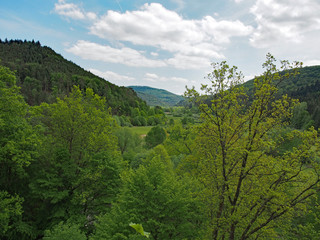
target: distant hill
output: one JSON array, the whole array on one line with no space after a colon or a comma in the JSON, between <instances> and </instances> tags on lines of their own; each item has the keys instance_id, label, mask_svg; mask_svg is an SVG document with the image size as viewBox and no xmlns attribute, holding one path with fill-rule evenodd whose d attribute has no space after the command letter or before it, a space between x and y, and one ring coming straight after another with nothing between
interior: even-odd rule
<instances>
[{"instance_id":1,"label":"distant hill","mask_svg":"<svg viewBox=\"0 0 320 240\"><path fill-rule=\"evenodd\" d=\"M174 94L166 90L160 89L144 86L128 86L130 87L127 87L132 89L137 93L140 98L147 102L148 105L153 106L174 106L179 102L184 99L184 97L179 95Z\"/></svg>"},{"instance_id":2,"label":"distant hill","mask_svg":"<svg viewBox=\"0 0 320 240\"><path fill-rule=\"evenodd\" d=\"M21 87L21 91L28 104L33 105L38 105L43 102L53 103L57 97L62 97L66 95L70 92L73 85L78 85L81 89L85 89L89 87L93 89L95 93L106 98L108 106L112 108L112 113L118 115L130 115L135 107L148 112L148 107L144 101L140 99L132 89L117 86L85 70L72 62L65 59L49 47L43 46L38 42L33 41L11 40L0 40L0 64L7 67L16 72L17 80L17 84Z\"/></svg>"}]
</instances>

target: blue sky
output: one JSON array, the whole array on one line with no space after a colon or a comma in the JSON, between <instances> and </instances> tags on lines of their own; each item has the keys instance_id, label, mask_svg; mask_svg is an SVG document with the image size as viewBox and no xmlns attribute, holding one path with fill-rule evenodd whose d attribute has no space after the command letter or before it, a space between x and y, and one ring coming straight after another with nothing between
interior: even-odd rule
<instances>
[{"instance_id":1,"label":"blue sky","mask_svg":"<svg viewBox=\"0 0 320 240\"><path fill-rule=\"evenodd\" d=\"M64 0L15 0L13 1L2 1L0 9L0 38L36 40L56 51L69 60L115 84L122 86L135 85L143 85L165 89L181 95L185 90L185 86L198 88L203 83L208 83L204 78L211 70L210 63L226 61L231 65L237 65L247 80L263 72L261 66L267 53L271 53L278 59L298 60L304 62L304 65L320 65L320 0L204 0L200 1L184 0L145 1L141 0L92 0L88 1Z\"/></svg>"}]
</instances>

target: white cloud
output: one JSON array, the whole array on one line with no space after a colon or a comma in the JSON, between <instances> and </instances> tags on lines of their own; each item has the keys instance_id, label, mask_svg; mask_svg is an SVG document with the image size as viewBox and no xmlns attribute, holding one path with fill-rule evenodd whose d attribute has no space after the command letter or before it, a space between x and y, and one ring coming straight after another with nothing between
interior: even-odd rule
<instances>
[{"instance_id":1,"label":"white cloud","mask_svg":"<svg viewBox=\"0 0 320 240\"><path fill-rule=\"evenodd\" d=\"M152 79L159 79L159 76L157 74L151 73L146 73L145 76L145 78Z\"/></svg>"},{"instance_id":2,"label":"white cloud","mask_svg":"<svg viewBox=\"0 0 320 240\"><path fill-rule=\"evenodd\" d=\"M255 17L255 18L258 27L250 39L252 45L256 47L270 47L278 44L295 43L301 43L306 39L306 35L311 32L320 30L320 2L317 0L302 0L298 1L294 0L284 0L280 1L276 0L257 0L254 6L249 10Z\"/></svg>"},{"instance_id":3,"label":"white cloud","mask_svg":"<svg viewBox=\"0 0 320 240\"><path fill-rule=\"evenodd\" d=\"M211 62L209 58L200 56L194 56L182 54L176 54L174 57L167 60L168 65L172 66L178 69L201 69L210 67L210 64Z\"/></svg>"},{"instance_id":4,"label":"white cloud","mask_svg":"<svg viewBox=\"0 0 320 240\"><path fill-rule=\"evenodd\" d=\"M303 62L304 67L305 66L309 66L320 65L320 59L314 59L310 60L307 60Z\"/></svg>"},{"instance_id":5,"label":"white cloud","mask_svg":"<svg viewBox=\"0 0 320 240\"><path fill-rule=\"evenodd\" d=\"M94 20L97 18L96 14L92 12L87 12L83 11L80 7L75 4L71 3L66 3L65 0L59 0L59 2L55 4L55 12L60 15L77 20L86 20L84 19Z\"/></svg>"},{"instance_id":6,"label":"white cloud","mask_svg":"<svg viewBox=\"0 0 320 240\"><path fill-rule=\"evenodd\" d=\"M167 83L171 85L185 83L189 83L190 81L184 78L178 77L163 77L156 75L158 74L150 73L146 73L143 79L145 81L155 82L162 83Z\"/></svg>"},{"instance_id":7,"label":"white cloud","mask_svg":"<svg viewBox=\"0 0 320 240\"><path fill-rule=\"evenodd\" d=\"M206 33L213 35L211 37L213 38L214 42L219 43L229 43L231 38L236 36L240 37L243 36L247 36L252 32L253 28L250 26L245 26L242 22L238 20L234 21L228 21L224 20L220 21L215 20L212 16L206 16L202 21L202 26Z\"/></svg>"},{"instance_id":8,"label":"white cloud","mask_svg":"<svg viewBox=\"0 0 320 240\"><path fill-rule=\"evenodd\" d=\"M125 85L123 86L131 85L132 83L132 81L137 80L133 77L132 77L124 75L119 74L111 71L107 71L103 72L99 70L95 69L89 69L89 71L96 75L101 77L108 81L109 81L118 85Z\"/></svg>"},{"instance_id":9,"label":"white cloud","mask_svg":"<svg viewBox=\"0 0 320 240\"><path fill-rule=\"evenodd\" d=\"M213 17L207 16L200 20L187 20L175 12L167 9L158 3L146 3L138 11L127 11L123 13L116 12L111 10L94 23L90 29L91 33L104 39L130 42L136 45L150 46L159 48L172 53L193 57L211 58L215 58L219 59L224 58L222 51L224 44L230 43L230 38L240 36L246 36L250 34L252 30L252 26L247 26L239 21L216 21Z\"/></svg>"},{"instance_id":10,"label":"white cloud","mask_svg":"<svg viewBox=\"0 0 320 240\"><path fill-rule=\"evenodd\" d=\"M219 21L211 16L206 16L201 19L185 19L176 12L167 9L158 3L144 4L139 10L133 11L127 11L123 13L110 10L103 16L97 17L95 13L85 11L77 5L72 3L66 3L66 0L60 0L55 6L55 11L59 14L73 19L86 20L92 20L90 29L90 33L104 39L122 44L129 42L135 45L150 46L171 54L173 57L163 61L148 59L142 53L130 48L125 47L118 49L110 47L82 41L77 42L69 51L86 59L97 60L116 63L121 63L131 66L158 67L170 65L178 69L194 69L205 66L214 60L225 58L223 51L230 42L232 37L242 37L250 35L253 28L244 24L240 21ZM182 8L184 4L184 0L171 0ZM150 55L154 57L158 57L158 52L151 52Z\"/></svg>"},{"instance_id":11,"label":"white cloud","mask_svg":"<svg viewBox=\"0 0 320 240\"><path fill-rule=\"evenodd\" d=\"M142 55L140 52L130 48L125 47L121 48L113 48L106 45L102 45L87 41L79 40L76 44L67 50L67 51L72 53L84 59L91 60L101 61L113 63L118 63L123 64L128 66L141 67L162 67L167 65L162 61L149 59Z\"/></svg>"}]
</instances>

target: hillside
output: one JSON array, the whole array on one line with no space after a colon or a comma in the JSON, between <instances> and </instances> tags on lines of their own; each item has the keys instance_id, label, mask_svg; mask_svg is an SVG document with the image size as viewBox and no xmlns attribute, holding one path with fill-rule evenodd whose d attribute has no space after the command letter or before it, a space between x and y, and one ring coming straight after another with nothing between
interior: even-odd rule
<instances>
[{"instance_id":1,"label":"hillside","mask_svg":"<svg viewBox=\"0 0 320 240\"><path fill-rule=\"evenodd\" d=\"M179 102L184 99L184 97L174 94L166 90L148 87L146 86L129 86L129 88L133 89L138 95L140 98L147 102L148 105L153 106L174 106Z\"/></svg>"},{"instance_id":2,"label":"hillside","mask_svg":"<svg viewBox=\"0 0 320 240\"><path fill-rule=\"evenodd\" d=\"M93 89L95 93L106 98L108 106L112 108L112 113L118 115L130 115L133 108L139 108L145 111L148 110L145 102L141 100L133 90L123 87L119 87L85 70L72 62L65 59L50 48L45 46L41 46L40 42L15 40L5 41L0 40L0 64L7 67L16 72L17 84L21 87L21 91L26 100L29 105L38 105L43 102L51 103L58 97L62 97L66 95L70 92L73 85L78 85L82 89L89 87Z\"/></svg>"},{"instance_id":3,"label":"hillside","mask_svg":"<svg viewBox=\"0 0 320 240\"><path fill-rule=\"evenodd\" d=\"M300 102L306 102L308 107L308 111L314 121L314 126L318 129L320 126L320 66L313 66L309 67L304 67L299 70L300 74L293 78L288 79L280 84L279 87L278 95L288 94L289 97L295 98L300 100ZM248 89L249 93L252 92L254 86L253 84L253 80L250 80L243 84Z\"/></svg>"}]
</instances>

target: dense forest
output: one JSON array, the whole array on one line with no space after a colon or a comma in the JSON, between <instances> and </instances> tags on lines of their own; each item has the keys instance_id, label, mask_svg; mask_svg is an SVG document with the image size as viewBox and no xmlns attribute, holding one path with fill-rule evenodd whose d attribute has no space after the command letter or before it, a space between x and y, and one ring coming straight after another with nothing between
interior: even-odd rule
<instances>
[{"instance_id":1,"label":"dense forest","mask_svg":"<svg viewBox=\"0 0 320 240\"><path fill-rule=\"evenodd\" d=\"M74 85L78 86L83 90L90 88L100 96L105 97L106 101L106 108L110 107L113 115L122 116L116 119L123 125L134 125L138 126L145 125L155 125L160 122L164 121L164 115L161 109L156 113L147 105L145 101L141 100L133 90L129 88L117 86L87 71L75 64L65 59L50 48L45 46L41 46L40 42L16 40L0 40L0 63L16 73L17 80L17 84L21 89L22 94L29 105L39 105L43 102L51 103L56 101L57 97L61 98L70 93Z\"/></svg>"},{"instance_id":2,"label":"dense forest","mask_svg":"<svg viewBox=\"0 0 320 240\"><path fill-rule=\"evenodd\" d=\"M204 93L199 93L193 88L187 90L186 96L191 102L191 108L182 107L163 109L159 107L149 107L130 90L113 86L116 90L108 92L109 83L92 75L73 64L66 64L59 55L35 42L5 41L0 46L9 56L3 57L0 69L0 238L5 240L26 239L65 240L118 240L159 239L319 239L320 231L319 191L320 183L320 163L318 131L312 126L316 124L310 113L308 98L301 103L294 99L294 94L285 94L283 86L290 86L292 79L299 79L305 69L298 64L283 64L278 69L276 60L269 53L264 64L264 73L254 79L250 88L243 84L243 75L225 62L213 64L212 73L207 76L212 86L203 86ZM140 127L129 127L121 123L122 116L149 118L153 116L156 126L150 126L145 137L135 132ZM137 105L133 105L115 94L111 99L118 99L114 106L108 95L123 91L131 94ZM46 68L41 67L48 59L57 58L60 63L55 65L51 62ZM307 89L317 82L307 85L299 85L294 92L302 94L301 87ZM118 107L127 104L131 109L122 113ZM102 83L95 85L88 85L93 78ZM28 88L25 83L27 78L33 78L32 83ZM163 115L167 115L162 121L156 122L155 118ZM89 80L83 85L74 79L84 79ZM63 75L61 82L53 80L59 74ZM24 60L24 54L29 57L34 56L32 60ZM33 54L28 54L26 45L32 50ZM50 51L46 59L42 51ZM11 53L10 46L14 49L22 48ZM49 69L46 74L39 69ZM59 72L59 65L66 70Z\"/></svg>"}]
</instances>

